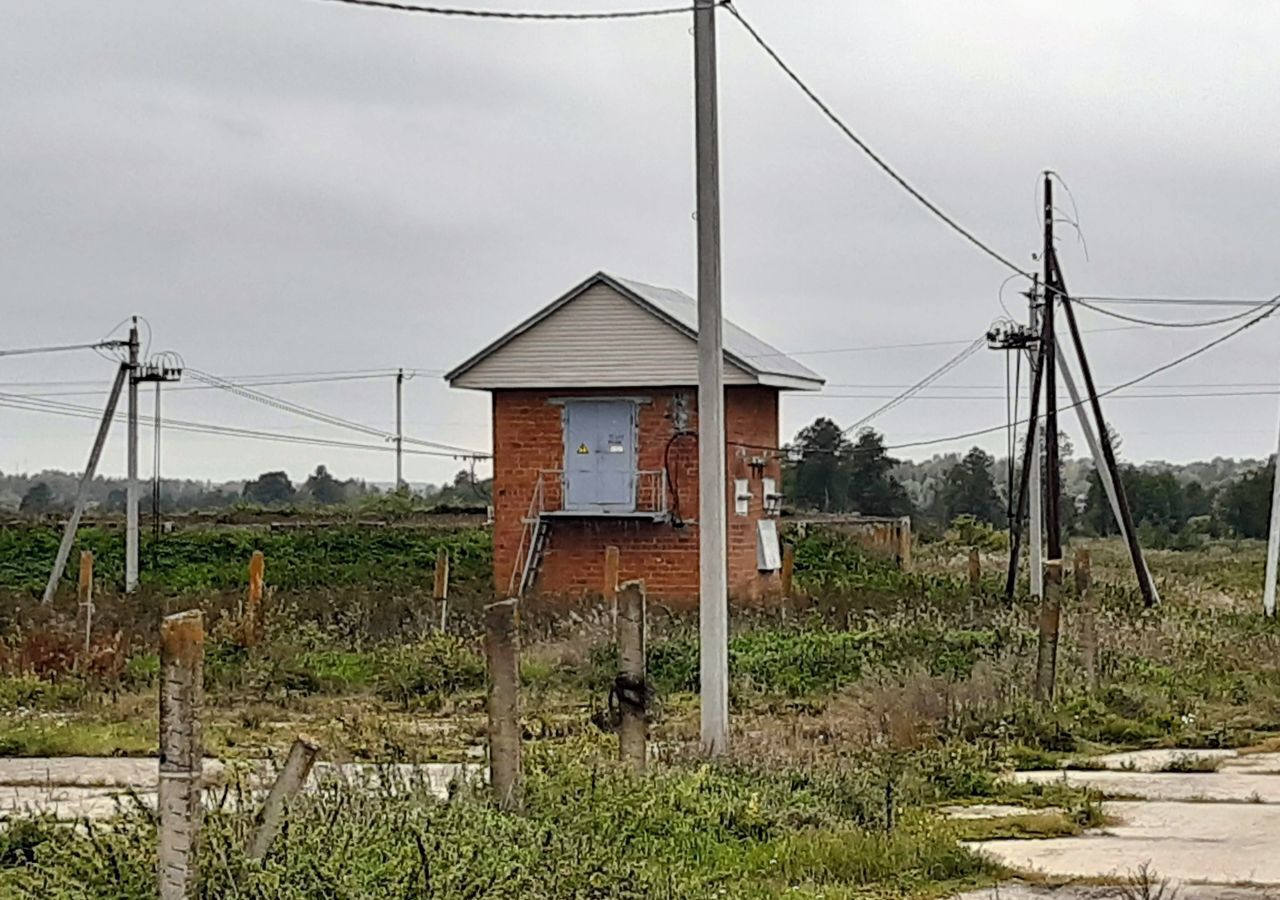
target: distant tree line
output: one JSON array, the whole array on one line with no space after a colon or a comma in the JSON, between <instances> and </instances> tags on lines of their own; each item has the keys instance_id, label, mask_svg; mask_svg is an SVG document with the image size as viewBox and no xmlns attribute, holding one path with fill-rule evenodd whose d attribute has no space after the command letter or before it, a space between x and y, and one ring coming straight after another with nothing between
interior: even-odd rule
<instances>
[{"instance_id":1,"label":"distant tree line","mask_svg":"<svg viewBox=\"0 0 1280 900\"><path fill-rule=\"evenodd\" d=\"M386 499L394 499L397 508L468 507L484 506L490 502L490 482L476 479L470 470L460 470L449 484L406 487L398 493L358 479L338 479L324 465L320 465L300 484L295 484L285 471L267 471L248 481L218 483L162 479L160 505L162 513L213 511L245 506L275 508L288 507L360 507ZM32 475L0 475L0 510L31 516L67 513L73 506L79 479L75 473L47 471ZM126 505L125 480L99 477L89 487L88 509L109 513L123 513ZM150 491L144 478L141 501L145 509L150 505Z\"/></svg>"},{"instance_id":2,"label":"distant tree line","mask_svg":"<svg viewBox=\"0 0 1280 900\"><path fill-rule=\"evenodd\" d=\"M1001 528L1008 527L1010 465L976 446L962 456L952 455L921 463L908 463L891 457L882 434L867 428L852 437L830 418L819 418L799 432L789 446L784 469L784 488L789 506L797 510L884 516L911 515L923 533L939 532L963 516ZM1163 464L1140 466L1121 464L1121 479L1143 541L1151 546L1189 546L1214 536L1267 537L1275 460L1262 464L1218 460L1179 468ZM1091 460L1074 460L1071 444L1064 438L1060 445L1064 530L1068 533L1103 536L1118 533L1111 509ZM1210 484L1202 480L1208 472L1216 476Z\"/></svg>"}]
</instances>

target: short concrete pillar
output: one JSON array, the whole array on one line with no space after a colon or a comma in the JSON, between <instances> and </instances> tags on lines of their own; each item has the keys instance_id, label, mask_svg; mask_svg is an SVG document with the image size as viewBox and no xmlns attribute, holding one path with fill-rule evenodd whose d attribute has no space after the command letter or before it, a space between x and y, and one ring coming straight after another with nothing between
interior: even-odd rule
<instances>
[{"instance_id":1,"label":"short concrete pillar","mask_svg":"<svg viewBox=\"0 0 1280 900\"><path fill-rule=\"evenodd\" d=\"M644 772L647 762L647 725L648 689L645 650L646 616L646 601L643 581L631 581L621 587L618 600L618 654L619 670L615 681L614 692L620 714L619 731L620 759L637 772Z\"/></svg>"},{"instance_id":2,"label":"short concrete pillar","mask_svg":"<svg viewBox=\"0 0 1280 900\"><path fill-rule=\"evenodd\" d=\"M518 602L515 598L486 605L485 610L486 653L488 668L488 707L490 784L500 808L507 810L518 810L522 804L522 757L519 695Z\"/></svg>"},{"instance_id":3,"label":"short concrete pillar","mask_svg":"<svg viewBox=\"0 0 1280 900\"><path fill-rule=\"evenodd\" d=\"M161 678L159 704L159 763L158 806L159 828L158 883L160 900L185 900L196 896L198 876L197 848L202 818L202 774L203 746L202 722L204 633L202 612L189 611L166 617L161 623L160 638Z\"/></svg>"},{"instance_id":4,"label":"short concrete pillar","mask_svg":"<svg viewBox=\"0 0 1280 900\"><path fill-rule=\"evenodd\" d=\"M299 737L292 745L284 766L280 772L256 818L257 827L248 854L249 859L260 860L265 857L280 829L288 803L301 791L320 752L320 746L311 740Z\"/></svg>"},{"instance_id":5,"label":"short concrete pillar","mask_svg":"<svg viewBox=\"0 0 1280 900\"><path fill-rule=\"evenodd\" d=\"M257 646L262 642L264 629L263 606L263 598L265 587L265 559L262 551L254 551L249 564L249 585L243 620L244 638L245 646L252 647Z\"/></svg>"}]
</instances>

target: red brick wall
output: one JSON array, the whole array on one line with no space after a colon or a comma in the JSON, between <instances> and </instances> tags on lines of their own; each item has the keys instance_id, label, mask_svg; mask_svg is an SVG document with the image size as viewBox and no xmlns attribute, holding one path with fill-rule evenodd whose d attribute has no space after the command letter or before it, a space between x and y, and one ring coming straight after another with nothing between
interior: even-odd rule
<instances>
[{"instance_id":1,"label":"red brick wall","mask_svg":"<svg viewBox=\"0 0 1280 900\"><path fill-rule=\"evenodd\" d=\"M507 594L534 488L541 471L563 468L562 405L551 402L554 398L629 396L649 398L638 406L637 466L641 470L662 470L669 456L671 480L681 519L697 520L697 440L688 436L672 439L676 432L673 413L677 393L685 397L689 429L697 429L696 390L692 389L613 389L589 391L497 391L493 392L494 476L494 578L497 592ZM572 597L597 595L603 588L605 547L612 545L620 547L620 580L644 579L650 597L675 601L696 601L698 586L698 532L695 524L680 529L670 522L657 523L625 519L554 520L534 593ZM762 480L750 467L752 456L766 459L763 475L780 479L780 465L775 454L737 446L734 442L769 448L778 446L778 395L775 389L760 387L731 387L726 390L726 403L729 582L732 596L757 599L776 587L776 575L762 576L756 569L756 521L763 515ZM749 516L734 515L733 478L750 478L752 495ZM558 482L548 478L550 504L558 504Z\"/></svg>"}]
</instances>

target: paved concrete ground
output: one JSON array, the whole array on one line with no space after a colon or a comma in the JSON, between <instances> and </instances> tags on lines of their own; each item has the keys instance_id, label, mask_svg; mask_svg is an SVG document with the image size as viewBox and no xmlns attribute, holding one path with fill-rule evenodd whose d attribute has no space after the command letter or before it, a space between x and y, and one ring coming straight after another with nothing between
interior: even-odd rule
<instances>
[{"instance_id":1,"label":"paved concrete ground","mask_svg":"<svg viewBox=\"0 0 1280 900\"><path fill-rule=\"evenodd\" d=\"M27 812L49 813L61 819L106 818L135 803L154 808L158 763L156 758L105 758L67 757L59 758L0 759L0 814ZM336 765L322 762L316 765L308 784L313 787L325 779L340 778L358 782L394 786L424 779L432 792L442 798L447 797L452 783L481 775L483 768L475 765L439 764L377 766L354 764ZM205 760L205 786L213 789L235 775L234 771L217 760ZM248 784L266 787L274 775L265 765L254 770L247 766L243 774Z\"/></svg>"},{"instance_id":2,"label":"paved concrete ground","mask_svg":"<svg viewBox=\"0 0 1280 900\"><path fill-rule=\"evenodd\" d=\"M1140 798L1106 801L1104 811L1118 823L1076 838L990 841L975 845L1014 869L1054 879L1085 878L1092 879L1123 878L1147 864L1151 871L1178 884L1180 900L1203 897L1280 897L1280 857L1273 849L1280 836L1280 754L1237 755L1232 751L1212 751L1220 766L1217 772L1162 772L1179 752L1150 751L1139 754L1117 754L1100 760L1106 771L1090 770L1016 773L1019 781L1042 782L1058 779L1097 788L1110 797ZM1095 897L1079 886L1060 889L1016 885L1000 887L1001 900L1047 896ZM1234 894L1223 885L1251 885Z\"/></svg>"}]
</instances>

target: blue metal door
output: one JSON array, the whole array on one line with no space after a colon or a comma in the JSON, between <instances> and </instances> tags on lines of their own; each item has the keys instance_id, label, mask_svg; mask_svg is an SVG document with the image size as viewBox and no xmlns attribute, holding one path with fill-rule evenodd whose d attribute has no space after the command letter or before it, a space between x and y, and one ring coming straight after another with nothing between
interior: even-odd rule
<instances>
[{"instance_id":1,"label":"blue metal door","mask_svg":"<svg viewBox=\"0 0 1280 900\"><path fill-rule=\"evenodd\" d=\"M635 404L629 401L604 401L584 400L565 403L565 509L588 512L629 512L634 510L635 451Z\"/></svg>"}]
</instances>

